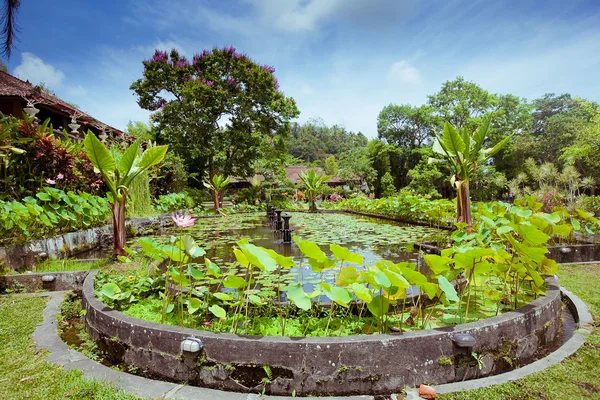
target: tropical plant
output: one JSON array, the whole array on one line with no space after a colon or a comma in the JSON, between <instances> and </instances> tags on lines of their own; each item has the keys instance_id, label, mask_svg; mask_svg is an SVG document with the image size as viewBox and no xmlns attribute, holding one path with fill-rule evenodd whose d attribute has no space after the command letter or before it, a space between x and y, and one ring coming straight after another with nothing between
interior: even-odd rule
<instances>
[{"instance_id":1,"label":"tropical plant","mask_svg":"<svg viewBox=\"0 0 600 400\"><path fill-rule=\"evenodd\" d=\"M159 146L148 148L140 156L139 151L140 139L136 140L123 154L117 162L106 146L89 130L84 140L84 146L89 159L96 169L100 171L111 196L109 205L113 215L114 253L114 257L126 255L124 248L126 238L125 223L125 210L127 201L129 197L129 186L134 179L153 166L161 162L167 152L168 146Z\"/></svg>"},{"instance_id":2,"label":"tropical plant","mask_svg":"<svg viewBox=\"0 0 600 400\"><path fill-rule=\"evenodd\" d=\"M186 191L179 193L172 193L160 196L154 200L155 208L159 211L164 213L172 211L187 209L194 207L194 201L189 195Z\"/></svg>"},{"instance_id":3,"label":"tropical plant","mask_svg":"<svg viewBox=\"0 0 600 400\"><path fill-rule=\"evenodd\" d=\"M329 180L332 177L321 174L317 174L312 168L306 172L301 172L299 176L302 182L306 188L306 192L308 195L308 200L310 203L310 212L317 212L316 198L320 191L322 191L325 185L325 181Z\"/></svg>"},{"instance_id":4,"label":"tropical plant","mask_svg":"<svg viewBox=\"0 0 600 400\"><path fill-rule=\"evenodd\" d=\"M221 197L222 193L230 183L230 178L218 174L214 174L211 181L211 179L205 179L203 183L206 188L212 191L213 200L215 213L218 214L219 212Z\"/></svg>"},{"instance_id":5,"label":"tropical plant","mask_svg":"<svg viewBox=\"0 0 600 400\"><path fill-rule=\"evenodd\" d=\"M34 239L49 237L63 233L101 225L107 222L108 212L107 199L82 192L78 193L64 191L47 186L34 197L28 196L24 198L22 202L12 201L0 201L0 236L2 240L19 243Z\"/></svg>"},{"instance_id":6,"label":"tropical plant","mask_svg":"<svg viewBox=\"0 0 600 400\"><path fill-rule=\"evenodd\" d=\"M492 148L483 148L490 127L491 117L487 117L476 131L472 134L460 127L456 128L449 122L445 123L442 136L436 135L433 146L433 151L443 156L443 159L430 158L430 162L447 162L454 173L450 180L451 184L457 188L457 221L466 223L470 231L472 225L471 204L469 189L469 181L477 168L486 164L488 160L501 150L512 137L508 135Z\"/></svg>"}]
</instances>

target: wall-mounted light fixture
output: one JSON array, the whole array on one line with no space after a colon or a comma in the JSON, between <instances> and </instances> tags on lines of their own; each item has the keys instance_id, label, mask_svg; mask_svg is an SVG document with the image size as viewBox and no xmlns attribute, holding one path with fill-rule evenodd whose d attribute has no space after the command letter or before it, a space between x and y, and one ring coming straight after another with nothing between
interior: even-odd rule
<instances>
[{"instance_id":1,"label":"wall-mounted light fixture","mask_svg":"<svg viewBox=\"0 0 600 400\"><path fill-rule=\"evenodd\" d=\"M200 352L203 348L203 343L200 339L192 337L186 337L181 343L181 350L182 352L191 353L196 353Z\"/></svg>"},{"instance_id":2,"label":"wall-mounted light fixture","mask_svg":"<svg viewBox=\"0 0 600 400\"><path fill-rule=\"evenodd\" d=\"M453 342L459 347L466 348L471 348L475 346L476 342L476 340L472 335L464 333L457 333L459 334L455 334L453 338Z\"/></svg>"}]
</instances>

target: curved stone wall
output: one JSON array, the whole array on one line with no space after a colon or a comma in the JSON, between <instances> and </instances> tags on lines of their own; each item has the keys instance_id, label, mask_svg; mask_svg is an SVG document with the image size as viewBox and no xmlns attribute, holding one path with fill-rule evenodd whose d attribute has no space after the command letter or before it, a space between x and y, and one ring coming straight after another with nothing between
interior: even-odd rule
<instances>
[{"instance_id":1,"label":"curved stone wall","mask_svg":"<svg viewBox=\"0 0 600 400\"><path fill-rule=\"evenodd\" d=\"M289 395L295 390L297 395L324 395L383 394L397 392L405 386L416 386L422 383L439 384L502 372L508 369L509 364L518 365L532 361L537 350L545 346L552 346L559 339L561 303L560 291L554 278L547 278L548 289L546 295L519 309L493 318L447 328L394 334L315 338L259 337L215 333L152 323L130 317L111 309L95 298L93 284L95 270L86 277L82 292L88 332L111 362L135 366L139 372L152 377L230 391L262 391L262 380L266 375L263 367L268 366L272 372L272 382L267 385L266 393ZM202 351L193 355L180 351L181 341L187 337L196 337L204 343ZM454 344L453 338L456 333L470 333L477 341L472 349L461 348ZM470 352L477 352L483 364L481 368Z\"/></svg>"}]
</instances>

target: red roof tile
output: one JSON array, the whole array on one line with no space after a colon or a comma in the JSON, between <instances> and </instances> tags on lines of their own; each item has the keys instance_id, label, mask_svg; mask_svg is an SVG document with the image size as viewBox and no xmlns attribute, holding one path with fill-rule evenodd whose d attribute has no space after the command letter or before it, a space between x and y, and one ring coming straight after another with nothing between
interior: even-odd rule
<instances>
[{"instance_id":1,"label":"red roof tile","mask_svg":"<svg viewBox=\"0 0 600 400\"><path fill-rule=\"evenodd\" d=\"M6 72L0 71L0 96L13 96L25 98L31 96L33 92L35 97L41 98L44 106L58 113L63 113L69 115L77 115L77 122L86 122L92 126L100 129L104 126L118 135L123 135L122 131L106 124L86 114L75 107L62 100L57 97L42 90L28 82L15 77Z\"/></svg>"}]
</instances>

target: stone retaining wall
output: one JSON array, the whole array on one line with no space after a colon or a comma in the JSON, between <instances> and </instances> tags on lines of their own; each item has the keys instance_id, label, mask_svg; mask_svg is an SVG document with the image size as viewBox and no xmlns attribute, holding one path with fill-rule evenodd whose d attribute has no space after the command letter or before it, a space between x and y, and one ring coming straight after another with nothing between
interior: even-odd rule
<instances>
[{"instance_id":1,"label":"stone retaining wall","mask_svg":"<svg viewBox=\"0 0 600 400\"><path fill-rule=\"evenodd\" d=\"M231 391L261 392L263 387L261 381L266 375L263 367L268 366L272 372L272 382L267 385L266 393L289 396L293 390L300 396L317 395L385 394L399 392L405 386L413 387L422 383L438 384L503 372L515 366L532 361L539 348L554 345L559 338L561 305L560 291L554 278L547 278L548 289L546 295L515 311L477 322L439 329L394 334L312 338L260 337L214 333L147 322L124 315L106 306L94 297L94 271L86 278L82 293L88 332L111 362L134 366L145 375L166 380ZM181 352L181 341L187 337L196 337L203 342L203 350L195 355ZM472 349L461 348L454 344L453 338L456 333L470 333L477 341ZM481 370L470 351L478 354L483 364Z\"/></svg>"},{"instance_id":2,"label":"stone retaining wall","mask_svg":"<svg viewBox=\"0 0 600 400\"><path fill-rule=\"evenodd\" d=\"M68 257L101 247L110 245L113 235L113 228L112 224L93 228L76 232L72 232L50 238L33 241L22 245L17 245L10 247L0 248L0 262L4 263L6 267L16 271L31 268L39 258L51 258ZM127 236L146 234L155 229L163 228L168 222L165 216L144 218L133 218L126 221Z\"/></svg>"},{"instance_id":3,"label":"stone retaining wall","mask_svg":"<svg viewBox=\"0 0 600 400\"><path fill-rule=\"evenodd\" d=\"M81 271L59 272L35 273L0 276L0 295L7 289L11 289L15 291L22 290L29 292L34 292L40 290L54 291L77 290L81 290L85 279L89 272L86 269ZM43 277L51 277L51 280L44 281Z\"/></svg>"}]
</instances>

